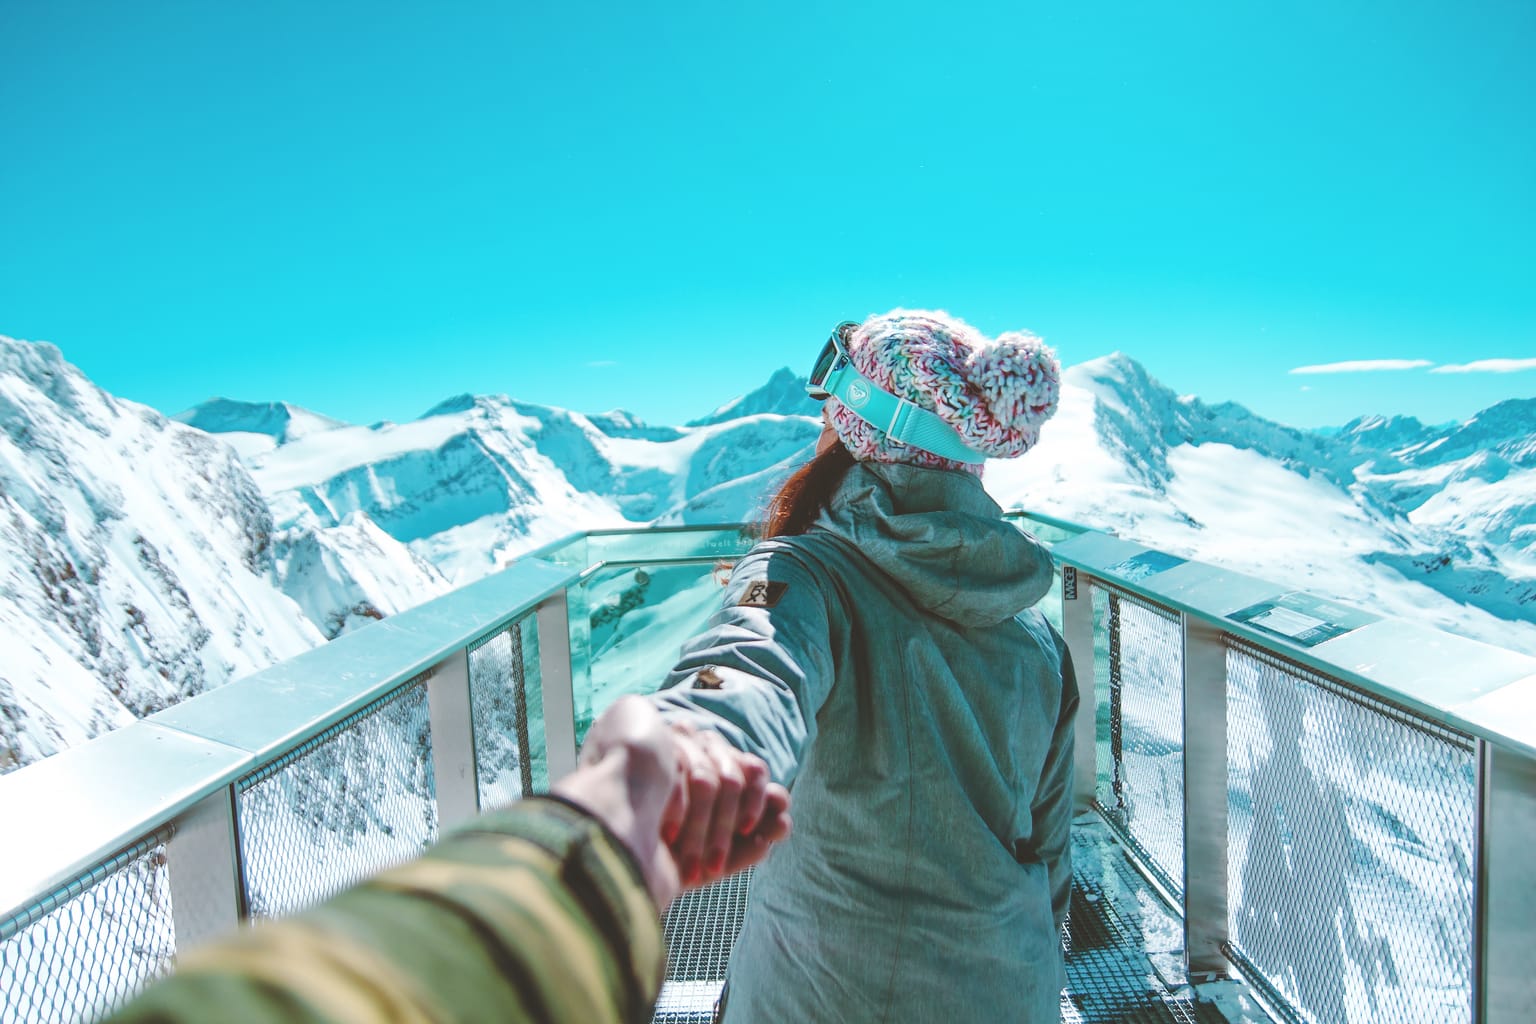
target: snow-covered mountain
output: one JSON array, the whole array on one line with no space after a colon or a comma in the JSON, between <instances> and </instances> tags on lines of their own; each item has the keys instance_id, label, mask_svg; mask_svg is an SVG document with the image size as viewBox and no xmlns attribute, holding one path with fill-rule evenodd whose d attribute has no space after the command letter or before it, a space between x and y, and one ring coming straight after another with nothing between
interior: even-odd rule
<instances>
[{"instance_id":1,"label":"snow-covered mountain","mask_svg":"<svg viewBox=\"0 0 1536 1024\"><path fill-rule=\"evenodd\" d=\"M1428 429L1410 418L1357 420L1332 434L1299 430L1261 419L1232 402L1211 406L1163 387L1132 359L1116 354L1066 369L1060 409L1036 448L1019 460L989 464L986 484L999 501L1108 529L1145 544L1529 653L1536 650L1536 400L1504 402L1463 423Z\"/></svg>"},{"instance_id":2,"label":"snow-covered mountain","mask_svg":"<svg viewBox=\"0 0 1536 1024\"><path fill-rule=\"evenodd\" d=\"M819 407L805 392L806 379L798 376L787 368L782 368L773 374L764 386L748 394L732 399L707 416L690 422L689 426L705 426L765 413L781 415L819 416Z\"/></svg>"},{"instance_id":3,"label":"snow-covered mountain","mask_svg":"<svg viewBox=\"0 0 1536 1024\"><path fill-rule=\"evenodd\" d=\"M726 521L748 513L761 496L738 482L795 463L807 456L819 428L813 416L762 413L691 428L652 428L619 411L592 417L497 396L460 396L441 403L413 422L365 427L338 426L244 455L255 480L268 497L278 529L327 530L360 513L457 584L467 582L506 564L517 554L577 530L672 519ZM226 417L220 427L238 438L249 437L256 424ZM201 407L183 415L188 422L209 422ZM265 416L265 407L251 407L253 420Z\"/></svg>"},{"instance_id":4,"label":"snow-covered mountain","mask_svg":"<svg viewBox=\"0 0 1536 1024\"><path fill-rule=\"evenodd\" d=\"M209 401L172 418L206 432L220 434L223 441L235 448L242 457L254 455L308 435L345 426L343 423L282 402L262 403L249 403L220 398Z\"/></svg>"},{"instance_id":5,"label":"snow-covered mountain","mask_svg":"<svg viewBox=\"0 0 1536 1024\"><path fill-rule=\"evenodd\" d=\"M0 483L6 546L0 616L19 642L0 657L0 769L44 754L494 571L521 553L576 530L650 522L734 522L755 518L772 486L808 455L819 429L817 410L790 371L685 427L648 425L621 411L587 415L496 396L459 395L409 423L350 426L289 405L211 401L179 415L179 423L101 392L49 346L0 339L0 413L6 428ZM1328 433L1297 430L1261 419L1235 404L1209 405L1164 388L1131 359L1117 354L1066 370L1060 412L1027 457L988 466L986 484L1000 501L1110 529L1158 547L1536 654L1536 401L1507 401L1462 424L1429 428L1409 418L1367 418Z\"/></svg>"},{"instance_id":6,"label":"snow-covered mountain","mask_svg":"<svg viewBox=\"0 0 1536 1024\"><path fill-rule=\"evenodd\" d=\"M0 339L0 623L7 640L0 661L0 771L35 759L311 647L324 638L273 582L273 522L262 494L232 450L203 432L174 423L149 408L115 399L86 380L53 346Z\"/></svg>"}]
</instances>

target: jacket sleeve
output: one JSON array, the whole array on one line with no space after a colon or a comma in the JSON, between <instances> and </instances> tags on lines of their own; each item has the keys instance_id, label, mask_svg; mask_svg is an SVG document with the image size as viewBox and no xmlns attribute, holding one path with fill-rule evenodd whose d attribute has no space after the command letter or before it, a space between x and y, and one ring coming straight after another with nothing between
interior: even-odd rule
<instances>
[{"instance_id":1,"label":"jacket sleeve","mask_svg":"<svg viewBox=\"0 0 1536 1024\"><path fill-rule=\"evenodd\" d=\"M110 1020L110 1024L221 1021L266 1024L374 1020L554 1022L649 1021L664 970L664 946L656 907L628 850L591 816L557 798L535 798L478 818L421 856L371 879L302 914L249 929L186 956L172 976L156 984Z\"/></svg>"},{"instance_id":2,"label":"jacket sleeve","mask_svg":"<svg viewBox=\"0 0 1536 1024\"><path fill-rule=\"evenodd\" d=\"M813 572L790 548L772 542L759 546L737 563L727 584L722 609L712 617L705 631L685 644L679 659L654 700L664 716L716 731L738 748L763 758L774 780L789 786L797 774L804 752L816 736L816 715L832 687L834 672L829 598L823 576Z\"/></svg>"},{"instance_id":3,"label":"jacket sleeve","mask_svg":"<svg viewBox=\"0 0 1536 1024\"><path fill-rule=\"evenodd\" d=\"M1066 922L1072 883L1070 851L1070 831L1073 814L1074 778L1075 722L1080 697L1070 653L1063 639L1052 629L1061 656L1062 692L1060 707L1040 784L1031 807L1033 835L1037 837L1037 849L1040 860L1046 866L1051 893L1053 914L1058 928Z\"/></svg>"}]
</instances>

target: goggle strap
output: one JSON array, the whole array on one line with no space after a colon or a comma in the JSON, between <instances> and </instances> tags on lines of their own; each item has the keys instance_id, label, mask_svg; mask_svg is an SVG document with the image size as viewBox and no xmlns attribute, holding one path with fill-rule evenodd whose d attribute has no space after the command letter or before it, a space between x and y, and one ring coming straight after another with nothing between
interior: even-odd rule
<instances>
[{"instance_id":1,"label":"goggle strap","mask_svg":"<svg viewBox=\"0 0 1536 1024\"><path fill-rule=\"evenodd\" d=\"M854 368L851 361L846 361L827 374L823 387L859 417L882 431L894 442L918 448L944 458L972 464L985 462L987 457L966 445L957 431L935 414L880 388ZM862 384L866 395L856 404L848 392L855 383Z\"/></svg>"}]
</instances>

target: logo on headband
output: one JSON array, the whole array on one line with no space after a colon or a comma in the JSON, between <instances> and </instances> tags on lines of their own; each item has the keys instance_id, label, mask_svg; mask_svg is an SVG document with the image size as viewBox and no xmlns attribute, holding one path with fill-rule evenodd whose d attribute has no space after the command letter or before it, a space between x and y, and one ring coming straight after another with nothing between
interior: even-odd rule
<instances>
[{"instance_id":1,"label":"logo on headband","mask_svg":"<svg viewBox=\"0 0 1536 1024\"><path fill-rule=\"evenodd\" d=\"M852 408L857 409L865 405L870 397L870 390L861 382L855 381L850 384L847 390L847 404Z\"/></svg>"}]
</instances>

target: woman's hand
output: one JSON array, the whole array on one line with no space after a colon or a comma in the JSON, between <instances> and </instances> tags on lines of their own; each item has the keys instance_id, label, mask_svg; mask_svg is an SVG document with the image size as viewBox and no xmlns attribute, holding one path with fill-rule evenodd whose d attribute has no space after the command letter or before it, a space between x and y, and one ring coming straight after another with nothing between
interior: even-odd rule
<instances>
[{"instance_id":1,"label":"woman's hand","mask_svg":"<svg viewBox=\"0 0 1536 1024\"><path fill-rule=\"evenodd\" d=\"M577 770L553 786L552 791L581 805L607 825L633 852L659 909L665 910L683 887L701 886L761 861L773 843L789 836L788 791L768 781L766 765L758 758L733 749L715 734L668 726L650 702L634 696L619 699L593 723L583 746Z\"/></svg>"},{"instance_id":2,"label":"woman's hand","mask_svg":"<svg viewBox=\"0 0 1536 1024\"><path fill-rule=\"evenodd\" d=\"M766 764L760 758L738 750L713 731L695 729L677 721L670 727L678 750L685 802L670 805L662 823L663 837L670 847L684 887L705 885L762 861L772 845L791 834L788 790L770 780Z\"/></svg>"}]
</instances>

